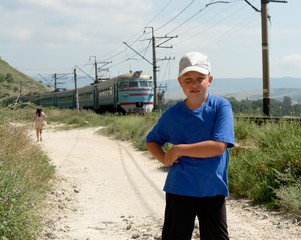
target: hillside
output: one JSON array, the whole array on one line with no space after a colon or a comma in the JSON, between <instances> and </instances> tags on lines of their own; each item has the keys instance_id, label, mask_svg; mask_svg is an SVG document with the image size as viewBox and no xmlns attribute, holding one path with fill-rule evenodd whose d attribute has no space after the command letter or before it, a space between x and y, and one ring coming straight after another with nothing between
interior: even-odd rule
<instances>
[{"instance_id":1,"label":"hillside","mask_svg":"<svg viewBox=\"0 0 301 240\"><path fill-rule=\"evenodd\" d=\"M0 60L0 98L6 97L9 96L15 96L20 94L20 92L25 95L31 92L46 92L51 91L49 90L51 89L44 85L39 82L34 80L23 73L10 66L8 63L1 59Z\"/></svg>"}]
</instances>

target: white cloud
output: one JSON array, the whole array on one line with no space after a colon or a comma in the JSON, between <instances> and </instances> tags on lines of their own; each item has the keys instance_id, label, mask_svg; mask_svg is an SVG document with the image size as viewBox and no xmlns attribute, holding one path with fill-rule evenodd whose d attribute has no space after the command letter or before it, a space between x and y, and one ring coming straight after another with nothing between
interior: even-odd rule
<instances>
[{"instance_id":1,"label":"white cloud","mask_svg":"<svg viewBox=\"0 0 301 240\"><path fill-rule=\"evenodd\" d=\"M301 66L301 54L291 54L286 56L285 55L282 59L282 62L285 64L295 64L299 66Z\"/></svg>"},{"instance_id":2,"label":"white cloud","mask_svg":"<svg viewBox=\"0 0 301 240\"><path fill-rule=\"evenodd\" d=\"M301 67L301 54L291 54L286 56L284 56L281 60L281 64L282 62L284 69L285 67L288 71L292 70L295 71L299 71Z\"/></svg>"},{"instance_id":3,"label":"white cloud","mask_svg":"<svg viewBox=\"0 0 301 240\"><path fill-rule=\"evenodd\" d=\"M2 18L2 25L11 26L13 31L5 31L6 38L18 38L22 41L27 40L31 40L34 38L45 38L50 40L61 39L62 34L66 40L72 39L73 40L78 39L79 43L83 39L82 35L86 35L92 37L96 37L95 34L101 32L104 37L111 33L118 32L125 33L130 30L136 30L136 24L142 21L143 17L152 6L148 0L141 1L135 0L112 0L108 1L86 0L77 0L73 1L69 0L19 0L20 6L14 5L13 8L7 10ZM20 29L26 29L31 31L20 31Z\"/></svg>"},{"instance_id":4,"label":"white cloud","mask_svg":"<svg viewBox=\"0 0 301 240\"><path fill-rule=\"evenodd\" d=\"M290 76L301 77L300 73L301 65L301 54L296 53L292 53L287 55L276 58L273 58L271 61L271 65L274 66L273 76L278 76L281 74L283 76Z\"/></svg>"}]
</instances>

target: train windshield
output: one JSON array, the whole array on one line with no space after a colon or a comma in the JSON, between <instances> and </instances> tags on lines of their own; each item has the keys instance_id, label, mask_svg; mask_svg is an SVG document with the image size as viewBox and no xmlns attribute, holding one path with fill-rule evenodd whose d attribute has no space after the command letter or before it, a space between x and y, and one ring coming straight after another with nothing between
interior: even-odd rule
<instances>
[{"instance_id":1,"label":"train windshield","mask_svg":"<svg viewBox=\"0 0 301 240\"><path fill-rule=\"evenodd\" d=\"M148 87L148 85L147 81L139 81L140 87Z\"/></svg>"},{"instance_id":2,"label":"train windshield","mask_svg":"<svg viewBox=\"0 0 301 240\"><path fill-rule=\"evenodd\" d=\"M129 83L127 82L121 82L118 84L118 88L119 90L128 89L128 87Z\"/></svg>"},{"instance_id":3,"label":"train windshield","mask_svg":"<svg viewBox=\"0 0 301 240\"><path fill-rule=\"evenodd\" d=\"M136 81L133 81L129 82L129 88L138 88L138 82Z\"/></svg>"},{"instance_id":4,"label":"train windshield","mask_svg":"<svg viewBox=\"0 0 301 240\"><path fill-rule=\"evenodd\" d=\"M145 80L141 80L139 81L122 82L121 81L118 85L118 89L121 90L134 88L138 88L138 87L142 88L151 87L153 86L153 82L148 80L149 81Z\"/></svg>"}]
</instances>

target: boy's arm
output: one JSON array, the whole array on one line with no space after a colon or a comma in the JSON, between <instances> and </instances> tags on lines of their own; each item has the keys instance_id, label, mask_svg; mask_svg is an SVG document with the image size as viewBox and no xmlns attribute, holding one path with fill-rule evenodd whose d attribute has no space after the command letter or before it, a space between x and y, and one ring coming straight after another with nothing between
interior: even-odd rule
<instances>
[{"instance_id":1,"label":"boy's arm","mask_svg":"<svg viewBox=\"0 0 301 240\"><path fill-rule=\"evenodd\" d=\"M146 146L147 148L154 157L163 164L164 164L165 166L164 159L166 152L165 152L160 144L156 142L146 142Z\"/></svg>"},{"instance_id":2,"label":"boy's arm","mask_svg":"<svg viewBox=\"0 0 301 240\"><path fill-rule=\"evenodd\" d=\"M182 156L192 157L197 158L208 158L220 155L224 152L227 147L227 143L209 140L208 141L200 142L192 144L181 144L175 145L172 147L166 152L164 161L168 166L176 161Z\"/></svg>"}]
</instances>

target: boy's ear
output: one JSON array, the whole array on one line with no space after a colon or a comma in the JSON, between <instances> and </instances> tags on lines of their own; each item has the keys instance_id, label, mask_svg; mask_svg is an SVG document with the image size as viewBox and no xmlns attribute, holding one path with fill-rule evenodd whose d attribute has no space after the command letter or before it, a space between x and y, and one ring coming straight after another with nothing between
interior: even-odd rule
<instances>
[{"instance_id":1,"label":"boy's ear","mask_svg":"<svg viewBox=\"0 0 301 240\"><path fill-rule=\"evenodd\" d=\"M213 76L211 74L209 77L208 83L209 81L208 86L210 86L213 80Z\"/></svg>"},{"instance_id":2,"label":"boy's ear","mask_svg":"<svg viewBox=\"0 0 301 240\"><path fill-rule=\"evenodd\" d=\"M178 80L178 81L181 87L182 87L182 84L179 77Z\"/></svg>"}]
</instances>

